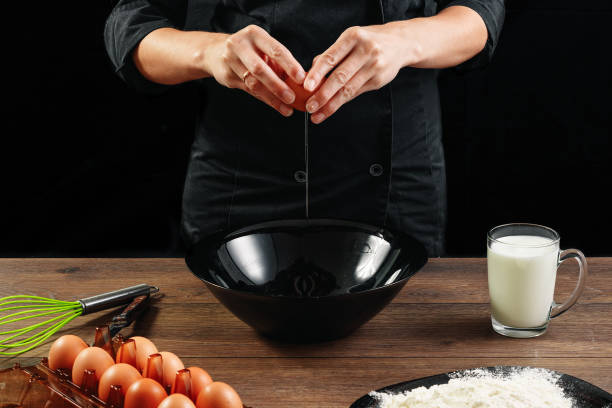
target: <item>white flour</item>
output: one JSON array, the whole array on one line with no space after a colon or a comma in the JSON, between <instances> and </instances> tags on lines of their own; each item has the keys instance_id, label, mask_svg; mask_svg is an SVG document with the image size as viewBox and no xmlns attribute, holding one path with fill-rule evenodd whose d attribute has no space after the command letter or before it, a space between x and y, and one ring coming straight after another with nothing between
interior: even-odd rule
<instances>
[{"instance_id":1,"label":"white flour","mask_svg":"<svg viewBox=\"0 0 612 408\"><path fill-rule=\"evenodd\" d=\"M471 370L458 375L451 375L451 379L448 384L435 385L428 388L422 387L399 394L378 393L373 391L369 395L378 400L380 408L524 408L573 408L573 402L571 398L565 397L563 390L557 383L559 376L546 370L533 368L522 368L506 374L494 373L481 369Z\"/></svg>"}]
</instances>

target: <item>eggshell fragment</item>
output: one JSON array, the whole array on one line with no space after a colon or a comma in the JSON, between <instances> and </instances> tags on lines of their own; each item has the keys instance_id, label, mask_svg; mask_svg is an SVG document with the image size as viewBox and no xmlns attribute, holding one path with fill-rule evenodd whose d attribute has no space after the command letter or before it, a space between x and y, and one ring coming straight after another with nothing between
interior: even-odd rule
<instances>
[{"instance_id":1,"label":"eggshell fragment","mask_svg":"<svg viewBox=\"0 0 612 408\"><path fill-rule=\"evenodd\" d=\"M126 391L124 403L124 408L157 408L160 403L167 397L167 394L163 387L157 382L148 378L143 378L133 383Z\"/></svg>"},{"instance_id":2,"label":"eggshell fragment","mask_svg":"<svg viewBox=\"0 0 612 408\"><path fill-rule=\"evenodd\" d=\"M48 359L49 368L56 370L60 368L68 370L72 370L74 362L78 354L84 349L89 347L80 337L73 335L64 335L55 340L50 349Z\"/></svg>"},{"instance_id":3,"label":"eggshell fragment","mask_svg":"<svg viewBox=\"0 0 612 408\"><path fill-rule=\"evenodd\" d=\"M98 382L106 370L114 364L113 358L104 350L98 347L89 347L82 350L75 359L72 371L72 381L76 386L81 386L82 381L85 370L95 370L95 377Z\"/></svg>"},{"instance_id":4,"label":"eggshell fragment","mask_svg":"<svg viewBox=\"0 0 612 408\"><path fill-rule=\"evenodd\" d=\"M157 408L196 408L192 401L189 398L182 394L172 394L164 399L158 406Z\"/></svg>"},{"instance_id":5,"label":"eggshell fragment","mask_svg":"<svg viewBox=\"0 0 612 408\"><path fill-rule=\"evenodd\" d=\"M182 362L175 354L170 352L163 351L159 353L162 357L163 367L163 386L167 389L171 389L175 379L177 371L181 370L185 368Z\"/></svg>"},{"instance_id":6,"label":"eggshell fragment","mask_svg":"<svg viewBox=\"0 0 612 408\"><path fill-rule=\"evenodd\" d=\"M158 352L157 347L148 339L144 337L139 336L130 337L135 341L136 347L136 368L142 373L145 367L149 355L154 354Z\"/></svg>"},{"instance_id":7,"label":"eggshell fragment","mask_svg":"<svg viewBox=\"0 0 612 408\"><path fill-rule=\"evenodd\" d=\"M122 394L125 395L128 389L133 383L142 378L142 377L135 367L124 363L118 363L120 364L115 364L107 369L101 377L98 386L98 396L102 401L107 402L110 391L111 385L120 385Z\"/></svg>"},{"instance_id":8,"label":"eggshell fragment","mask_svg":"<svg viewBox=\"0 0 612 408\"><path fill-rule=\"evenodd\" d=\"M204 388L207 385L213 382L212 378L206 371L201 368L197 367L188 367L191 375L191 390L194 401L199 394Z\"/></svg>"},{"instance_id":9,"label":"eggshell fragment","mask_svg":"<svg viewBox=\"0 0 612 408\"><path fill-rule=\"evenodd\" d=\"M213 382L207 385L198 396L196 403L197 408L242 408L243 406L241 399L235 390L227 384L222 382Z\"/></svg>"}]
</instances>

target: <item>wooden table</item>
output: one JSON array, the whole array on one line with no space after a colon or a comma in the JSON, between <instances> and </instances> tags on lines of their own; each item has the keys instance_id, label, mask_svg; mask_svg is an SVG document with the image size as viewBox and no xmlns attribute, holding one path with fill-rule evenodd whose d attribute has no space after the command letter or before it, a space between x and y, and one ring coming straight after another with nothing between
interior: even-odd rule
<instances>
[{"instance_id":1,"label":"wooden table","mask_svg":"<svg viewBox=\"0 0 612 408\"><path fill-rule=\"evenodd\" d=\"M511 339L495 334L490 327L485 259L434 259L410 281L394 301L376 317L348 338L315 345L289 345L262 338L226 310L186 268L183 259L0 259L0 296L12 294L33 294L67 300L71 300L143 282L159 286L164 294L131 328L123 330L125 335L136 333L151 338L161 350L174 351L188 365L198 365L209 371L215 379L230 383L238 390L246 404L257 408L288 407L347 407L357 398L373 389L399 382L458 369L497 365L526 365L552 368L581 378L612 392L612 258L590 258L586 290L578 304L567 313L554 320L546 334L536 339ZM113 312L79 317L61 332L78 334L88 341L93 341L93 328L107 321ZM574 286L577 266L570 263L560 269L557 286L558 300L568 295ZM48 344L17 359L22 363L35 363L48 352ZM10 366L16 359L2 358L0 367Z\"/></svg>"}]
</instances>

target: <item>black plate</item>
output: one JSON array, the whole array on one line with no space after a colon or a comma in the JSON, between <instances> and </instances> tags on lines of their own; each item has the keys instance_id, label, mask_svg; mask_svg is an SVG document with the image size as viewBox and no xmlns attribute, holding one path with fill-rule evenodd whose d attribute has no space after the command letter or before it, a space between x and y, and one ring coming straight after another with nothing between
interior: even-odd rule
<instances>
[{"instance_id":1,"label":"black plate","mask_svg":"<svg viewBox=\"0 0 612 408\"><path fill-rule=\"evenodd\" d=\"M286 220L263 223L245 228L227 235L219 234L198 243L188 251L186 262L190 269L232 313L264 335L297 342L329 340L347 335L376 315L427 262L426 250L419 242L404 233L352 222L337 220Z\"/></svg>"},{"instance_id":2,"label":"black plate","mask_svg":"<svg viewBox=\"0 0 612 408\"><path fill-rule=\"evenodd\" d=\"M605 391L585 381L575 377L555 371L538 368L544 370L560 375L559 381L567 396L573 398L578 408L605 408L612 407L612 394ZM388 386L375 391L397 394L415 389L422 386L429 387L435 385L446 384L449 382L451 374L459 374L473 369L436 375ZM365 395L352 404L350 408L374 408L378 407L376 400L368 395ZM482 368L491 372L501 373L506 373L518 369L527 367L509 366L499 366Z\"/></svg>"}]
</instances>

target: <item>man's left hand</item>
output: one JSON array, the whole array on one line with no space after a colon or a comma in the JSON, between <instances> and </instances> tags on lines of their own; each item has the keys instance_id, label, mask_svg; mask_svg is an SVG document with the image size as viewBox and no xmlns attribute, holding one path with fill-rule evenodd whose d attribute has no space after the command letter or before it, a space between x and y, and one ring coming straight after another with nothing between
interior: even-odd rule
<instances>
[{"instance_id":1,"label":"man's left hand","mask_svg":"<svg viewBox=\"0 0 612 408\"><path fill-rule=\"evenodd\" d=\"M379 89L394 79L400 68L404 66L406 53L414 52L409 46L407 39L401 37L397 25L391 24L357 27L352 27L343 32L335 43L324 52L316 57L311 68L304 81L304 88L308 91L314 91L320 83L324 81L316 93L308 99L306 105L307 111L312 114L311 119L314 124L320 123L337 111L341 106L359 95L365 92Z\"/></svg>"}]
</instances>

